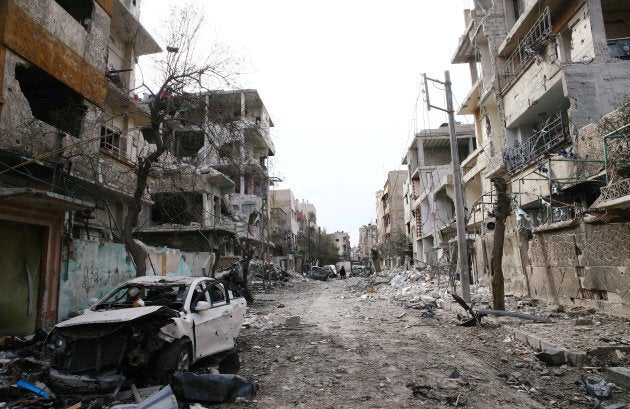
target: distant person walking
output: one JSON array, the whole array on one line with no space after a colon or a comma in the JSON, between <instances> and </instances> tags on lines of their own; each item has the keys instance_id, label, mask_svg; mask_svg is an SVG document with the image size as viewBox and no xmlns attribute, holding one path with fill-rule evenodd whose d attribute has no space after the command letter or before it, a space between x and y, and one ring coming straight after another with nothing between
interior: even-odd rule
<instances>
[{"instance_id":1,"label":"distant person walking","mask_svg":"<svg viewBox=\"0 0 630 409\"><path fill-rule=\"evenodd\" d=\"M342 265L339 271L340 277L341 279L345 279L346 277L346 272L344 266Z\"/></svg>"}]
</instances>

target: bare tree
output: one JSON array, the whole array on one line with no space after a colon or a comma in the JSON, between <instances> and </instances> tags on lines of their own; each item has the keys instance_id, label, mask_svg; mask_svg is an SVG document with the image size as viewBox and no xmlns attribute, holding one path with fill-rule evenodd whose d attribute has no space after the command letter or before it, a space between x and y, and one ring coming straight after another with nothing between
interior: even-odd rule
<instances>
[{"instance_id":1,"label":"bare tree","mask_svg":"<svg viewBox=\"0 0 630 409\"><path fill-rule=\"evenodd\" d=\"M220 48L213 49L204 58L200 58L196 48L203 22L203 15L192 6L172 7L170 20L165 25L167 53L153 62L157 74L156 86L146 80L139 86L155 97L148 102L148 118L151 124L145 134L150 135L151 143L154 147L146 156L139 156L132 199L128 203L123 224L123 240L135 263L137 276L146 274L146 251L134 238L134 231L137 226L143 200L147 194L149 176L159 165L177 167L182 165L168 162L168 153L173 145L176 127L191 125L192 118L182 114L182 107L204 103L199 94L219 84L230 85L236 73L233 69L233 61L225 50ZM200 118L201 122L194 124L204 133L209 141L215 141L216 128L206 122L205 118ZM226 128L224 123L221 128Z\"/></svg>"}]
</instances>

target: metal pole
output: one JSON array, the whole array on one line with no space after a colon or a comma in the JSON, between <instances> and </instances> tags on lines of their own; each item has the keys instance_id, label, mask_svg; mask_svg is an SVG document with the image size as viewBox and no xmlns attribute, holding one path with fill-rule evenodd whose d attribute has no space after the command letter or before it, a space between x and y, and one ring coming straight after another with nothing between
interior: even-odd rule
<instances>
[{"instance_id":1,"label":"metal pole","mask_svg":"<svg viewBox=\"0 0 630 409\"><path fill-rule=\"evenodd\" d=\"M465 214L463 199L461 170L458 152L457 137L456 135L450 76L448 69L445 73L445 81L446 99L449 127L452 163L453 169L453 180L455 195L455 206L458 248L458 256L460 271L461 296L466 302L470 302L470 283L466 233Z\"/></svg>"}]
</instances>

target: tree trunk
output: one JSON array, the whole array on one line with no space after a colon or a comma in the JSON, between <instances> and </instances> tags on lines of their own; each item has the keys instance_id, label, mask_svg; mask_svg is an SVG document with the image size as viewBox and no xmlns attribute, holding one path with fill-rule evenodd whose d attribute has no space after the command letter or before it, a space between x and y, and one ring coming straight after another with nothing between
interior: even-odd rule
<instances>
[{"instance_id":1,"label":"tree trunk","mask_svg":"<svg viewBox=\"0 0 630 409\"><path fill-rule=\"evenodd\" d=\"M133 235L133 231L138 221L138 217L141 210L141 205L142 197L147 186L148 175L151 168L151 164L144 161L139 164L137 172L137 180L133 198L127 208L127 213L124 220L123 235L123 239L126 249L130 254L133 260L136 270L136 277L142 276L146 276L146 253L142 247L136 242Z\"/></svg>"},{"instance_id":2,"label":"tree trunk","mask_svg":"<svg viewBox=\"0 0 630 409\"><path fill-rule=\"evenodd\" d=\"M212 252L213 253L215 258L212 266L211 273L211 278L215 278L216 272L218 268L221 251L221 246L217 246Z\"/></svg>"},{"instance_id":3,"label":"tree trunk","mask_svg":"<svg viewBox=\"0 0 630 409\"><path fill-rule=\"evenodd\" d=\"M492 295L493 297L493 309L498 310L505 310L504 279L502 268L502 262L505 231L505 222L510 213L511 201L507 193L507 185L505 180L501 177L495 176L491 180L494 185L497 192L497 201L494 211L496 221L495 224L491 263L490 266Z\"/></svg>"},{"instance_id":4,"label":"tree trunk","mask_svg":"<svg viewBox=\"0 0 630 409\"><path fill-rule=\"evenodd\" d=\"M162 115L156 112L159 108L155 101L150 106L152 122L152 126L156 141L156 150L151 153L145 158L138 158L138 167L136 171L137 179L132 201L128 205L127 213L124 222L123 239L126 249L132 256L136 269L136 276L146 276L146 259L147 255L143 248L135 242L133 235L133 230L137 226L139 214L142 207L142 199L148 184L148 178L154 164L165 153L170 145L171 141L170 135L162 135L160 127L161 122L157 119Z\"/></svg>"}]
</instances>

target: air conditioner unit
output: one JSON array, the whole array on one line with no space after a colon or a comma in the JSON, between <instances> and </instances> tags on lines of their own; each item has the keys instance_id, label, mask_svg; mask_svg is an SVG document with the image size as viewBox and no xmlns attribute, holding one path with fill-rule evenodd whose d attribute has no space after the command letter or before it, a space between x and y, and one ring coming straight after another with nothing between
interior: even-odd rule
<instances>
[{"instance_id":1,"label":"air conditioner unit","mask_svg":"<svg viewBox=\"0 0 630 409\"><path fill-rule=\"evenodd\" d=\"M623 59L630 59L630 38L619 38L615 39L606 40L610 51L610 55L613 57Z\"/></svg>"}]
</instances>

